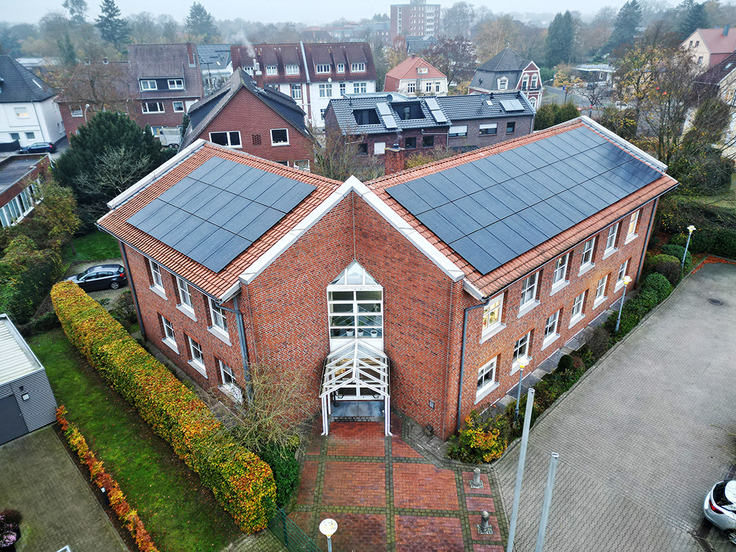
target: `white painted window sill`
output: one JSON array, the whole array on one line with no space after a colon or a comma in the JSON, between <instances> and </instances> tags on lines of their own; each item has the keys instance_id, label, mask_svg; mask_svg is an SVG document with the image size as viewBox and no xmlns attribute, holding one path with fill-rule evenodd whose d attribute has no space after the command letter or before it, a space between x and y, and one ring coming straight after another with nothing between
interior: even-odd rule
<instances>
[{"instance_id":1,"label":"white painted window sill","mask_svg":"<svg viewBox=\"0 0 736 552\"><path fill-rule=\"evenodd\" d=\"M594 268L595 264L593 263L586 263L585 265L581 265L580 269L579 270L578 276L580 276L584 274L593 268Z\"/></svg>"},{"instance_id":2,"label":"white painted window sill","mask_svg":"<svg viewBox=\"0 0 736 552\"><path fill-rule=\"evenodd\" d=\"M217 388L234 401L238 403L242 403L242 394L237 389L230 385L221 385Z\"/></svg>"},{"instance_id":3,"label":"white painted window sill","mask_svg":"<svg viewBox=\"0 0 736 552\"><path fill-rule=\"evenodd\" d=\"M615 293L621 290L624 286L624 282L622 281L616 283L614 289L614 293Z\"/></svg>"},{"instance_id":4,"label":"white painted window sill","mask_svg":"<svg viewBox=\"0 0 736 552\"><path fill-rule=\"evenodd\" d=\"M493 382L493 384L487 386L477 392L476 398L474 404L477 404L499 387L500 383L498 382Z\"/></svg>"},{"instance_id":5,"label":"white painted window sill","mask_svg":"<svg viewBox=\"0 0 736 552\"><path fill-rule=\"evenodd\" d=\"M595 300L593 304L593 309L595 309L597 308L607 300L607 296L603 296Z\"/></svg>"},{"instance_id":6,"label":"white painted window sill","mask_svg":"<svg viewBox=\"0 0 736 552\"><path fill-rule=\"evenodd\" d=\"M189 359L189 365L193 367L196 371L202 375L203 377L208 378L205 366L199 362L195 360L191 359L190 361Z\"/></svg>"},{"instance_id":7,"label":"white painted window sill","mask_svg":"<svg viewBox=\"0 0 736 552\"><path fill-rule=\"evenodd\" d=\"M216 326L210 326L207 331L229 346L232 345L228 334L223 331L223 330Z\"/></svg>"},{"instance_id":8,"label":"white painted window sill","mask_svg":"<svg viewBox=\"0 0 736 552\"><path fill-rule=\"evenodd\" d=\"M572 318L571 319L568 327L571 328L586 317L583 313Z\"/></svg>"},{"instance_id":9,"label":"white painted window sill","mask_svg":"<svg viewBox=\"0 0 736 552\"><path fill-rule=\"evenodd\" d=\"M542 345L541 350L545 349L556 341L560 336L560 334L556 333L555 333L544 339Z\"/></svg>"},{"instance_id":10,"label":"white painted window sill","mask_svg":"<svg viewBox=\"0 0 736 552\"><path fill-rule=\"evenodd\" d=\"M536 301L530 301L528 302L524 305L520 307L519 312L516 318L520 318L532 310L540 304L540 301L534 300Z\"/></svg>"},{"instance_id":11,"label":"white painted window sill","mask_svg":"<svg viewBox=\"0 0 736 552\"><path fill-rule=\"evenodd\" d=\"M196 316L194 310L190 307L185 304L179 304L178 306L177 304L177 309L191 319L196 322Z\"/></svg>"},{"instance_id":12,"label":"white painted window sill","mask_svg":"<svg viewBox=\"0 0 736 552\"><path fill-rule=\"evenodd\" d=\"M613 248L605 250L602 258L605 259L618 252L618 248L614 247Z\"/></svg>"},{"instance_id":13,"label":"white painted window sill","mask_svg":"<svg viewBox=\"0 0 736 552\"><path fill-rule=\"evenodd\" d=\"M551 288L551 291L550 296L554 295L555 294L569 285L569 280L563 280L561 281L553 284Z\"/></svg>"},{"instance_id":14,"label":"white painted window sill","mask_svg":"<svg viewBox=\"0 0 736 552\"><path fill-rule=\"evenodd\" d=\"M625 242L625 244L627 244L634 240L639 236L636 233L634 234L627 235Z\"/></svg>"},{"instance_id":15,"label":"white painted window sill","mask_svg":"<svg viewBox=\"0 0 736 552\"><path fill-rule=\"evenodd\" d=\"M151 285L149 289L162 298L162 299L167 300L166 292L165 292L164 288L161 287L157 285Z\"/></svg>"},{"instance_id":16,"label":"white painted window sill","mask_svg":"<svg viewBox=\"0 0 736 552\"><path fill-rule=\"evenodd\" d=\"M175 341L172 340L167 338L165 338L161 341L165 344L175 352L179 355L178 347Z\"/></svg>"},{"instance_id":17,"label":"white painted window sill","mask_svg":"<svg viewBox=\"0 0 736 552\"><path fill-rule=\"evenodd\" d=\"M505 324L499 324L494 325L482 333L480 344L490 339L497 334L506 328Z\"/></svg>"}]
</instances>

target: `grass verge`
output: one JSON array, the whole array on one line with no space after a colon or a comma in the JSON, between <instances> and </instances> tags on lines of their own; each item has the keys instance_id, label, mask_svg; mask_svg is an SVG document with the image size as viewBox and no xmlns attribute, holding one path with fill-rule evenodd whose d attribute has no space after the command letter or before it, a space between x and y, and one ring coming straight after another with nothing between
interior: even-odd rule
<instances>
[{"instance_id":1,"label":"grass verge","mask_svg":"<svg viewBox=\"0 0 736 552\"><path fill-rule=\"evenodd\" d=\"M97 230L95 230L89 234L78 238L74 238L73 243L76 254L73 252L70 244L66 245L63 252L63 258L64 262L69 263L89 261L96 261L115 258L119 258L121 255L117 240L108 234Z\"/></svg>"},{"instance_id":2,"label":"grass verge","mask_svg":"<svg viewBox=\"0 0 736 552\"><path fill-rule=\"evenodd\" d=\"M69 420L76 423L108 470L116 478L131 504L137 509L158 548L163 551L201 551L220 550L234 539L240 532L231 517L217 503L211 493L201 484L197 475L186 467L176 456L168 444L155 435L132 408L104 382L98 374L86 364L66 338L62 330L56 330L30 338L29 344L45 367L58 403L67 405Z\"/></svg>"}]
</instances>

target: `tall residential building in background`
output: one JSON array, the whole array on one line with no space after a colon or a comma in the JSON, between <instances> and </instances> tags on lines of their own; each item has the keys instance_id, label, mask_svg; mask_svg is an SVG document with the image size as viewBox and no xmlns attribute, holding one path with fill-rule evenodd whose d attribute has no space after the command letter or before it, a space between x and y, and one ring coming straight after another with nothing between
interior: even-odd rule
<instances>
[{"instance_id":1,"label":"tall residential building in background","mask_svg":"<svg viewBox=\"0 0 736 552\"><path fill-rule=\"evenodd\" d=\"M439 31L440 25L440 4L427 4L425 0L410 0L410 4L395 4L391 5L391 24L390 37L392 42L397 36L412 37L420 37L436 35Z\"/></svg>"}]
</instances>

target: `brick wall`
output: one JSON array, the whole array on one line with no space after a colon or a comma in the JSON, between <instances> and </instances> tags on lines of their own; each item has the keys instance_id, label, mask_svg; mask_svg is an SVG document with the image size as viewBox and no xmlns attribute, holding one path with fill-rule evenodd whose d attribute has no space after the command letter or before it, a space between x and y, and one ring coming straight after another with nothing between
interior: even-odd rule
<instances>
[{"instance_id":1,"label":"brick wall","mask_svg":"<svg viewBox=\"0 0 736 552\"><path fill-rule=\"evenodd\" d=\"M448 138L448 147L473 146L484 147L502 142L507 140L524 136L532 132L533 115L521 117L514 117L458 121L457 125L467 125L468 129L467 136L463 137L452 137ZM481 124L490 124L497 123L497 134L493 135L489 134L480 135L479 133ZM508 134L506 132L507 123L512 121L516 123L514 133Z\"/></svg>"}]
</instances>

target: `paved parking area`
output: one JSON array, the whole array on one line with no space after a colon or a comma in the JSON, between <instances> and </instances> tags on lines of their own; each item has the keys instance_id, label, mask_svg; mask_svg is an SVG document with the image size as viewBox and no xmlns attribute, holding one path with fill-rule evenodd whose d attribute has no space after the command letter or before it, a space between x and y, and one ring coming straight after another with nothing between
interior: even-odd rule
<instances>
[{"instance_id":1,"label":"paved parking area","mask_svg":"<svg viewBox=\"0 0 736 552\"><path fill-rule=\"evenodd\" d=\"M11 508L19 510L23 516L21 527L22 536L17 545L18 552L55 552L67 545L74 552L128 551L126 547L51 427L47 427L0 446L0 508Z\"/></svg>"},{"instance_id":2,"label":"paved parking area","mask_svg":"<svg viewBox=\"0 0 736 552\"><path fill-rule=\"evenodd\" d=\"M693 536L702 521L701 505L708 489L727 474L735 458L736 412L733 399L736 364L736 265L710 264L686 278L675 293L583 379L571 393L556 406L531 430L515 545L517 551L534 550L550 453L556 451L560 456L545 549L558 552L581 551L702 551ZM518 447L513 448L495 467L506 506L511 507L518 457ZM713 528L710 535L718 541L723 535Z\"/></svg>"},{"instance_id":3,"label":"paved parking area","mask_svg":"<svg viewBox=\"0 0 736 552\"><path fill-rule=\"evenodd\" d=\"M116 290L110 289L87 292L96 301L105 303L105 307L109 310L113 307L116 300L121 296L123 292L130 289L128 284ZM64 278L78 274L91 267L103 264L118 264L123 265L122 257L93 262L83 262L73 263L65 273Z\"/></svg>"}]
</instances>

